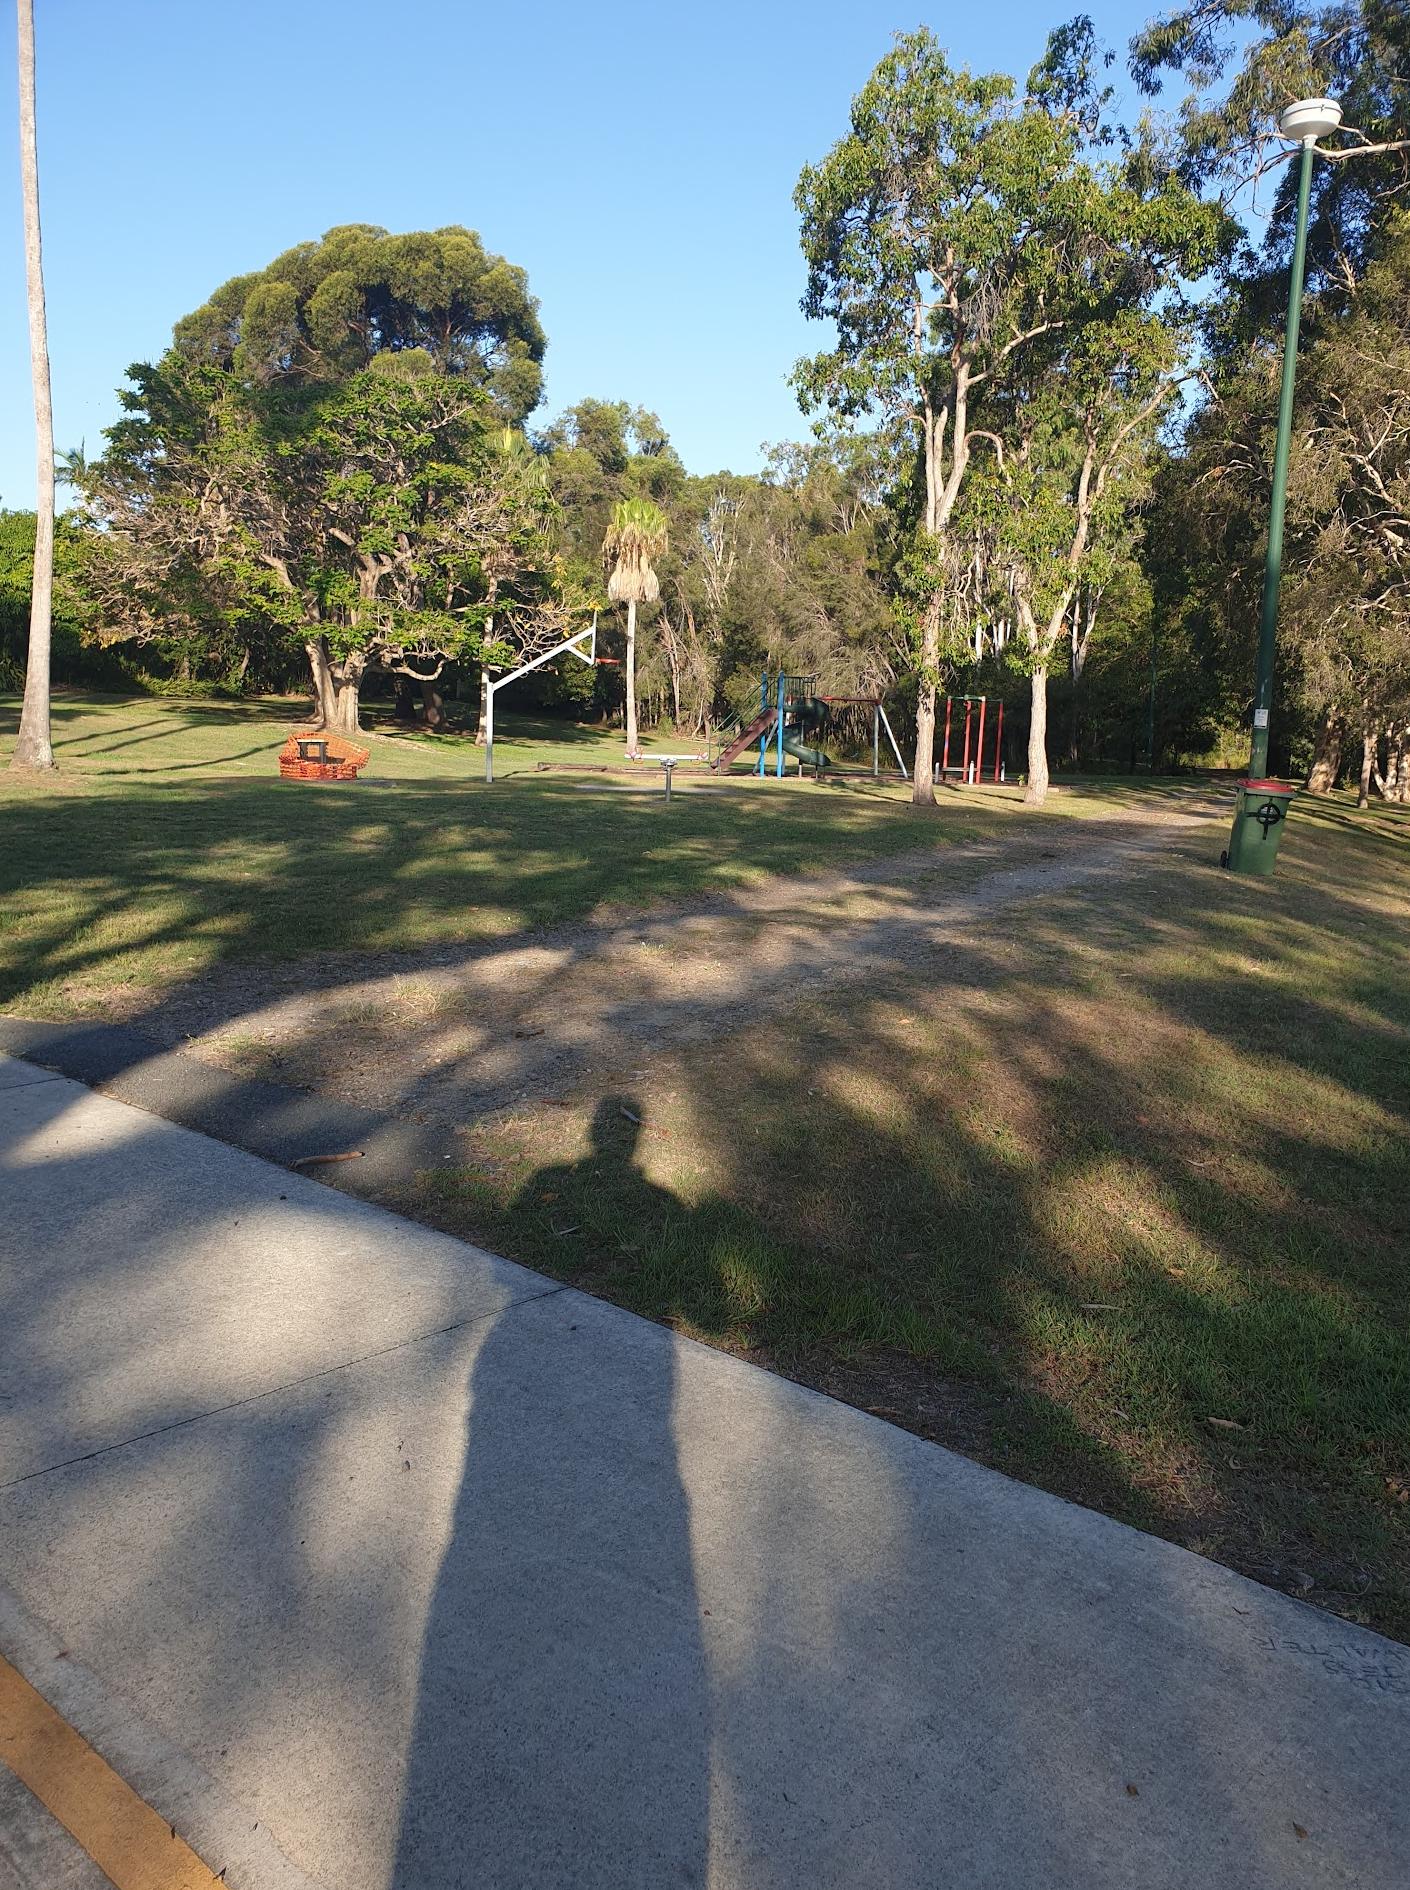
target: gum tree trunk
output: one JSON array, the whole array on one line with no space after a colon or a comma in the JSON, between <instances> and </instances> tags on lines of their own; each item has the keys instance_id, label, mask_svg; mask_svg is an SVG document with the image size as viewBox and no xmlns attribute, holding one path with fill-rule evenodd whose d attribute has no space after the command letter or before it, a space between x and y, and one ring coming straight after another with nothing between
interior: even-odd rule
<instances>
[{"instance_id":1,"label":"gum tree trunk","mask_svg":"<svg viewBox=\"0 0 1410 1890\"><path fill-rule=\"evenodd\" d=\"M969 460L967 421L970 367L962 364L956 371L947 404L937 408L927 396L921 408L926 490L925 534L933 546L943 580L945 540L949 520L956 505ZM934 806L934 738L944 589L938 585L927 606L922 624L912 805ZM919 300L913 308L917 341L922 334L924 314ZM950 463L947 472L943 459L947 434L950 442Z\"/></svg>"},{"instance_id":2,"label":"gum tree trunk","mask_svg":"<svg viewBox=\"0 0 1410 1890\"><path fill-rule=\"evenodd\" d=\"M1387 762L1385 776L1378 781L1383 798L1388 802L1399 804L1410 803L1410 721L1390 725L1387 731Z\"/></svg>"},{"instance_id":3,"label":"gum tree trunk","mask_svg":"<svg viewBox=\"0 0 1410 1890\"><path fill-rule=\"evenodd\" d=\"M927 608L922 627L921 680L917 698L916 723L916 744L912 801L914 805L935 805L935 793L933 776L937 686L934 679L939 657L940 602L936 598Z\"/></svg>"},{"instance_id":4,"label":"gum tree trunk","mask_svg":"<svg viewBox=\"0 0 1410 1890\"><path fill-rule=\"evenodd\" d=\"M1312 761L1305 784L1307 793L1325 795L1332 791L1340 774L1345 734L1345 727L1339 711L1334 708L1327 708L1319 719Z\"/></svg>"},{"instance_id":5,"label":"gum tree trunk","mask_svg":"<svg viewBox=\"0 0 1410 1890\"><path fill-rule=\"evenodd\" d=\"M1368 724L1362 731L1362 753L1358 789L1357 808L1362 809L1369 807L1370 789L1376 758L1377 736L1374 726Z\"/></svg>"},{"instance_id":6,"label":"gum tree trunk","mask_svg":"<svg viewBox=\"0 0 1410 1890\"><path fill-rule=\"evenodd\" d=\"M1024 798L1026 805L1042 806L1045 801L1049 784L1047 745L1048 673L1046 667L1036 667L1031 675L1031 709L1027 761L1028 778Z\"/></svg>"},{"instance_id":7,"label":"gum tree trunk","mask_svg":"<svg viewBox=\"0 0 1410 1890\"><path fill-rule=\"evenodd\" d=\"M1070 646L1071 696L1068 753L1069 762L1075 767L1079 760L1079 692L1103 594L1102 588L1090 586L1079 587L1072 604L1070 631Z\"/></svg>"},{"instance_id":8,"label":"gum tree trunk","mask_svg":"<svg viewBox=\"0 0 1410 1890\"><path fill-rule=\"evenodd\" d=\"M51 642L54 522L54 458L51 392L38 191L33 0L18 0L18 55L22 198L30 347L36 439L36 530L25 685L18 735L11 764L16 770L45 771L54 769L51 734Z\"/></svg>"},{"instance_id":9,"label":"gum tree trunk","mask_svg":"<svg viewBox=\"0 0 1410 1890\"><path fill-rule=\"evenodd\" d=\"M942 598L938 591L929 601L922 619L912 805L935 806L934 740L940 644ZM948 413L938 413L928 399L921 410L926 492L925 533L934 544L940 537L944 504L943 452ZM962 428L955 438L962 443ZM916 322L921 318L917 307Z\"/></svg>"}]
</instances>

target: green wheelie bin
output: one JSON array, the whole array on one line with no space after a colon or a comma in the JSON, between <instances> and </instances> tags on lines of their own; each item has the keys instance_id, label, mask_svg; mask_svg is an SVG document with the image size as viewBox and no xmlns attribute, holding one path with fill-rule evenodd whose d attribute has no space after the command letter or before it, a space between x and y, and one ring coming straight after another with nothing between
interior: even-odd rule
<instances>
[{"instance_id":1,"label":"green wheelie bin","mask_svg":"<svg viewBox=\"0 0 1410 1890\"><path fill-rule=\"evenodd\" d=\"M1296 788L1270 779L1244 779L1239 782L1236 809L1228 847L1221 856L1221 865L1233 871L1267 876L1274 871L1282 831Z\"/></svg>"}]
</instances>

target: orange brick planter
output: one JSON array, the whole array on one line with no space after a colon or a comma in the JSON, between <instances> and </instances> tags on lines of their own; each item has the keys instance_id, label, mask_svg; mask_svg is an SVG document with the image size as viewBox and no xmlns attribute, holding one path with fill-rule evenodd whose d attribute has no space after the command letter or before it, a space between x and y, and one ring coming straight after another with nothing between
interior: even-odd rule
<instances>
[{"instance_id":1,"label":"orange brick planter","mask_svg":"<svg viewBox=\"0 0 1410 1890\"><path fill-rule=\"evenodd\" d=\"M282 778L305 780L354 780L370 756L370 750L335 734L313 731L293 731L279 753L279 771Z\"/></svg>"}]
</instances>

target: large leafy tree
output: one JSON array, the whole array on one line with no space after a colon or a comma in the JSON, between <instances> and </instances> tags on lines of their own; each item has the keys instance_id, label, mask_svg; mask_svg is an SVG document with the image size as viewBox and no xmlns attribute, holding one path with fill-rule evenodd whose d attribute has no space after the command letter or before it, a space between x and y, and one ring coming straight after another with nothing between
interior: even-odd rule
<instances>
[{"instance_id":1,"label":"large leafy tree","mask_svg":"<svg viewBox=\"0 0 1410 1890\"><path fill-rule=\"evenodd\" d=\"M1268 509L1281 336L1295 203L1295 169L1274 130L1280 109L1298 96L1330 93L1343 106L1344 130L1323 143L1313 172L1306 325L1293 448L1278 690L1296 751L1305 728L1312 742L1307 784L1316 791L1337 781L1346 747L1360 742L1362 795L1376 776L1399 792L1401 744L1394 709L1404 662L1403 580L1393 554L1403 500L1397 442L1403 438L1404 338L1393 307L1405 294L1403 202L1410 192L1410 12L1397 0L1199 0L1164 12L1132 42L1132 71L1147 92L1184 88L1175 130L1181 172L1193 184L1237 204L1260 200L1270 165L1276 179L1263 238L1229 252L1218 295L1207 304L1212 400L1192 417L1184 448L1163 477L1163 505L1185 520L1173 558L1217 662L1246 676Z\"/></svg>"},{"instance_id":2,"label":"large leafy tree","mask_svg":"<svg viewBox=\"0 0 1410 1890\"><path fill-rule=\"evenodd\" d=\"M22 687L32 599L37 523L35 512L0 510L0 688ZM53 670L59 680L81 680L84 669L83 637L88 625L88 604L82 581L83 549L81 532L72 517L61 513L55 520L52 618Z\"/></svg>"},{"instance_id":3,"label":"large leafy tree","mask_svg":"<svg viewBox=\"0 0 1410 1890\"><path fill-rule=\"evenodd\" d=\"M894 679L894 620L881 585L877 543L886 523L878 474L860 441L836 451L821 446L773 448L763 476L722 473L686 480L667 506L671 547L661 566L661 597L650 645L638 654L638 693L667 708L676 727L702 733L715 710L735 712L756 707L761 667L816 675L823 693L849 694L885 689Z\"/></svg>"},{"instance_id":4,"label":"large leafy tree","mask_svg":"<svg viewBox=\"0 0 1410 1890\"><path fill-rule=\"evenodd\" d=\"M141 638L206 635L222 623L256 620L272 627L307 659L317 716L331 729L356 730L361 682L371 668L429 682L450 662L478 655L492 617L516 591L529 599L551 585L547 534L553 508L534 455L514 450L479 387L413 356L400 356L323 388L257 396L232 371L175 357L139 374L128 417L111 430L107 454L84 474L85 507L102 528L90 536L91 578L111 629Z\"/></svg>"},{"instance_id":5,"label":"large leafy tree","mask_svg":"<svg viewBox=\"0 0 1410 1890\"><path fill-rule=\"evenodd\" d=\"M1320 741L1308 786L1326 788L1336 779L1339 750L1350 737L1355 746L1363 805L1374 780L1388 800L1410 801L1410 215L1390 218L1372 262L1348 307L1315 320L1301 385L1289 501L1292 553L1284 619L1307 705L1318 714Z\"/></svg>"},{"instance_id":6,"label":"large leafy tree","mask_svg":"<svg viewBox=\"0 0 1410 1890\"><path fill-rule=\"evenodd\" d=\"M900 38L853 102L850 130L820 165L804 168L796 191L808 277L804 312L834 324L837 345L798 365L794 380L805 411L822 411L841 422L875 423L913 439L919 463L920 492L915 583L918 693L914 799L931 803L936 691L949 598L958 560L948 534L974 452L993 440L971 411L980 392L1028 342L1049 330L1065 264L1065 230L1051 188L1072 163L1074 144L1045 110L1017 107L1011 79L954 69L928 28Z\"/></svg>"},{"instance_id":7,"label":"large leafy tree","mask_svg":"<svg viewBox=\"0 0 1410 1890\"><path fill-rule=\"evenodd\" d=\"M28 648L21 718L11 765L19 770L46 771L54 768L50 720L50 683L55 511L55 475L50 375L41 241L35 97L35 51L33 0L18 0L18 56L21 171L27 296L35 424L37 479L36 529L30 602Z\"/></svg>"},{"instance_id":8,"label":"large leafy tree","mask_svg":"<svg viewBox=\"0 0 1410 1890\"><path fill-rule=\"evenodd\" d=\"M356 729L361 681L371 668L430 683L448 662L478 655L492 621L496 650L505 648L511 603L541 601L554 582L547 533L554 509L542 466L509 418L536 398L540 338L520 272L485 255L466 231L394 239L357 225L280 258L265 274L229 284L177 329L177 343L155 364L135 367L104 456L75 475L92 522L92 575L113 631L154 639L218 637L232 626L260 625L306 656L317 715L330 728Z\"/></svg>"},{"instance_id":9,"label":"large leafy tree","mask_svg":"<svg viewBox=\"0 0 1410 1890\"><path fill-rule=\"evenodd\" d=\"M1107 580L1129 529L1130 508L1148 489L1159 422L1190 358L1192 322L1171 288L1198 275L1215 256L1223 228L1223 217L1142 151L1113 163L1091 162L1080 174L1085 188L1076 209L1084 239L1075 250L1063 300L1064 319L1040 345L1030 350L1010 383L1000 426L1003 446L986 472L993 532L990 566L1016 611L1021 634L1016 649L1031 676L1026 799L1041 805L1048 789L1048 681L1060 643L1081 649L1080 606Z\"/></svg>"},{"instance_id":10,"label":"large leafy tree","mask_svg":"<svg viewBox=\"0 0 1410 1890\"><path fill-rule=\"evenodd\" d=\"M1233 258L1240 291L1223 313L1240 312L1243 332L1267 322L1284 302L1296 198L1296 166L1286 163L1290 148L1275 135L1280 110L1298 98L1327 94L1343 105L1345 132L1323 143L1323 160L1314 171L1307 279L1311 292L1357 279L1373 256L1385 208L1410 187L1410 13L1401 0L1193 0L1160 13L1131 43L1131 66L1139 86L1154 97L1173 84L1185 87L1175 124L1183 176L1236 202L1272 167L1276 182L1264 240Z\"/></svg>"}]
</instances>

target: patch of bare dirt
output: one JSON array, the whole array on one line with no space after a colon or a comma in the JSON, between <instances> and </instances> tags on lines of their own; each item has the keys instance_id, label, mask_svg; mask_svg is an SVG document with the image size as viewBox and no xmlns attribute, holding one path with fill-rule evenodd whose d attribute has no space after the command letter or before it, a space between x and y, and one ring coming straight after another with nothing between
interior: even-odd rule
<instances>
[{"instance_id":1,"label":"patch of bare dirt","mask_svg":"<svg viewBox=\"0 0 1410 1890\"><path fill-rule=\"evenodd\" d=\"M304 1085L360 1104L460 1123L533 1098L563 1094L632 1042L644 1052L701 1045L837 984L884 984L888 974L933 964L949 944L1010 908L1127 869L1209 827L1213 808L1196 803L1110 821L1055 822L1043 835L933 848L811 879L785 879L644 914L602 913L577 926L547 929L471 949L321 958L281 966L222 967L128 1018L161 1042L238 1073Z\"/></svg>"}]
</instances>

